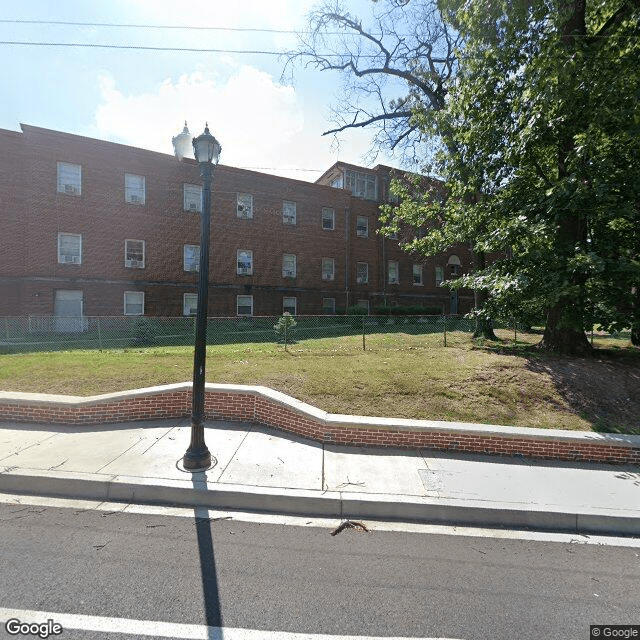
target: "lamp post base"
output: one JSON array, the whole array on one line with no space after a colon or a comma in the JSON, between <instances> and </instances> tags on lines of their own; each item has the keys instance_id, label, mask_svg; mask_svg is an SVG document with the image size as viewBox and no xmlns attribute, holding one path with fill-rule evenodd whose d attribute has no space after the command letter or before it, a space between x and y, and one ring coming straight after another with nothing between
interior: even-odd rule
<instances>
[{"instance_id":1,"label":"lamp post base","mask_svg":"<svg viewBox=\"0 0 640 640\"><path fill-rule=\"evenodd\" d=\"M208 449L205 446L204 449L188 449L182 460L184 469L191 471L199 471L209 469L212 461L211 455Z\"/></svg>"}]
</instances>

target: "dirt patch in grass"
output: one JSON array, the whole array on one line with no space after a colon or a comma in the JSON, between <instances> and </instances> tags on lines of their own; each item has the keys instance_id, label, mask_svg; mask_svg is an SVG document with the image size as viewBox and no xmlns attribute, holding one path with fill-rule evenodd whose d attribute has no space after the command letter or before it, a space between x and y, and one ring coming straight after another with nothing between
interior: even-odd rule
<instances>
[{"instance_id":1,"label":"dirt patch in grass","mask_svg":"<svg viewBox=\"0 0 640 640\"><path fill-rule=\"evenodd\" d=\"M558 392L568 406L591 424L596 431L640 434L640 359L632 354L618 354L597 349L593 358L563 358L550 356L528 359L527 368L534 373L549 376Z\"/></svg>"}]
</instances>

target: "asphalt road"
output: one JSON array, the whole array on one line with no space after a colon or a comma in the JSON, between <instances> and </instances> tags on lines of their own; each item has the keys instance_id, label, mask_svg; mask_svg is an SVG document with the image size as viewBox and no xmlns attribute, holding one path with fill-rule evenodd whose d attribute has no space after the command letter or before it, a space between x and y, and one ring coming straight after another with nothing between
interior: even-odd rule
<instances>
[{"instance_id":1,"label":"asphalt road","mask_svg":"<svg viewBox=\"0 0 640 640\"><path fill-rule=\"evenodd\" d=\"M209 513L201 509L191 518L22 505L0 504L0 608L96 616L109 620L150 621L249 629L261 631L275 631L338 635L433 637L469 639L589 639L589 624L640 624L640 548L379 531L363 532L349 528L332 537L329 529L206 519ZM60 638L132 638L141 636L85 630L65 630Z\"/></svg>"}]
</instances>

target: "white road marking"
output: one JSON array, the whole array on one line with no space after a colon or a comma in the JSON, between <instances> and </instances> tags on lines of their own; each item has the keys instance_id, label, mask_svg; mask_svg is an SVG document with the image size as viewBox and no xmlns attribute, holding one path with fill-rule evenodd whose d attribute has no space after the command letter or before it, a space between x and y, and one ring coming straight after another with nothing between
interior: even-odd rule
<instances>
[{"instance_id":1,"label":"white road marking","mask_svg":"<svg viewBox=\"0 0 640 640\"><path fill-rule=\"evenodd\" d=\"M366 520L367 527L374 531L389 531L469 537L478 537L549 542L640 548L640 538L594 535L503 529L498 529L403 522ZM171 507L156 505L130 504L37 496L21 494L0 493L0 503L75 509L117 512L174 517L194 518L194 507ZM320 518L207 509L209 518L222 518L236 521L295 526L325 528L333 530L341 522L335 519Z\"/></svg>"},{"instance_id":2,"label":"white road marking","mask_svg":"<svg viewBox=\"0 0 640 640\"><path fill-rule=\"evenodd\" d=\"M457 640L450 638L423 638L335 635L299 633L232 628L130 619L15 609L0 608L0 618L3 628L11 620L18 620L23 623L42 624L50 620L62 626L63 631L69 629L110 633L116 633L149 636L159 638L173 638L183 640Z\"/></svg>"}]
</instances>

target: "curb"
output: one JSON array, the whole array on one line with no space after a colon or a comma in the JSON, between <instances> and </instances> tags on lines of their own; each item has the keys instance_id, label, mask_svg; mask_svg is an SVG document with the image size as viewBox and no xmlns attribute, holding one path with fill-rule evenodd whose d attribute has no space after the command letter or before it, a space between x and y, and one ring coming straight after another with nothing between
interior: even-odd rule
<instances>
[{"instance_id":1,"label":"curb","mask_svg":"<svg viewBox=\"0 0 640 640\"><path fill-rule=\"evenodd\" d=\"M510 503L432 498L420 496L390 496L386 494L362 494L351 492L320 491L216 484L215 488L208 488L205 473L194 474L192 481L146 479L138 477L44 471L35 476L31 470L6 467L0 469L0 492L67 498L186 507L206 507L219 510L244 511L323 518L387 520L456 526L520 529L593 535L640 536L640 510L634 516L625 511L586 508L565 513L552 505L527 507Z\"/></svg>"}]
</instances>

